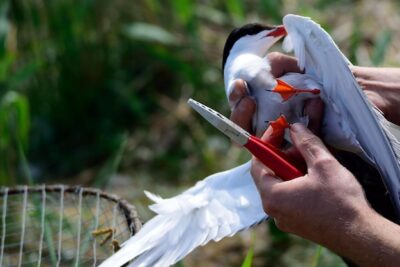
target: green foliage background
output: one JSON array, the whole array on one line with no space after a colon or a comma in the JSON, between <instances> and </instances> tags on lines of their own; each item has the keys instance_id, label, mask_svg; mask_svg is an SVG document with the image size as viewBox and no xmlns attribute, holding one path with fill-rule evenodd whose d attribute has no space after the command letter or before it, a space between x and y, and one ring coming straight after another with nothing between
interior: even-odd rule
<instances>
[{"instance_id":1,"label":"green foliage background","mask_svg":"<svg viewBox=\"0 0 400 267\"><path fill-rule=\"evenodd\" d=\"M104 187L112 183L116 173L123 174L141 192L140 181L146 180L146 189L162 194L175 194L176 190L161 192L151 188L160 185L187 186L211 173L232 167L249 158L247 154L231 146L227 140L189 110L185 102L190 96L224 113L229 114L223 87L223 80L220 67L222 50L225 39L232 28L247 22L259 21L279 25L283 14L294 13L310 16L328 30L344 52L355 64L370 65L398 65L399 59L399 7L396 1L358 1L342 0L338 1L318 0L299 1L279 0L233 0L229 1L211 0L196 1L186 0L167 1L147 0L59 0L55 1L37 0L3 0L0 4L0 185L26 183L29 176L32 183L76 183ZM282 233L271 235L284 251L267 256L270 267L286 265L279 259L292 243L291 238L280 240ZM116 193L128 196L136 204L138 194L118 188L118 183L113 187Z\"/></svg>"}]
</instances>

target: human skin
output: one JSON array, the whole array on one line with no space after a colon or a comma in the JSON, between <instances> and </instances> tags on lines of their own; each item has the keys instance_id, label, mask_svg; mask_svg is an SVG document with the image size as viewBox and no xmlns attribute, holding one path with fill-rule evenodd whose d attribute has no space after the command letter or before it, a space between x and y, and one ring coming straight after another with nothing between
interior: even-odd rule
<instances>
[{"instance_id":1,"label":"human skin","mask_svg":"<svg viewBox=\"0 0 400 267\"><path fill-rule=\"evenodd\" d=\"M274 175L272 171L267 168L255 158L253 159L252 174L260 194L265 212L274 218L277 225L281 230L295 234L323 245L361 266L397 266L400 261L400 227L375 212L369 205L364 195L362 188L353 175L336 160L317 136L300 124L295 124L289 129L294 146L293 151L297 152L307 163L307 175L293 180L284 182ZM400 70L392 69L384 73L373 68L353 67L352 71L371 102L383 111L386 117L396 123L400 121L399 110L393 109L400 100ZM247 130L251 131L251 118L256 108L255 103L247 93L244 81L237 80L234 92L228 97L232 108L231 119ZM268 54L274 76L279 77L287 72L299 72L296 59L279 53ZM322 105L316 99L306 104L305 113L310 115L311 129L314 133L318 133L319 125L322 119L314 114L321 114ZM266 141L273 143L279 142L279 137L271 135L271 129L267 129L262 138Z\"/></svg>"},{"instance_id":2,"label":"human skin","mask_svg":"<svg viewBox=\"0 0 400 267\"><path fill-rule=\"evenodd\" d=\"M387 119L395 124L400 125L400 108L397 106L400 102L400 68L386 68L368 67L352 66L352 71L357 81L367 96L369 100L379 108Z\"/></svg>"},{"instance_id":3,"label":"human skin","mask_svg":"<svg viewBox=\"0 0 400 267\"><path fill-rule=\"evenodd\" d=\"M381 110L387 119L395 124L400 125L400 108L398 108L400 101L400 68L385 68L367 67L351 66L351 69L356 79L370 101ZM235 88L229 97L229 102L232 110L231 119L247 130L251 131L251 118L256 108L256 104L248 94L244 81L237 80ZM267 55L270 62L273 76L277 78L288 72L301 72L297 65L297 59L277 52L273 52Z\"/></svg>"},{"instance_id":4,"label":"human skin","mask_svg":"<svg viewBox=\"0 0 400 267\"><path fill-rule=\"evenodd\" d=\"M228 98L231 109L231 114L230 119L239 125L246 130L251 132L252 127L251 126L252 117L256 109L256 104L252 97L248 95L247 87L243 80L236 80L235 83L234 88ZM277 52L273 52L268 54L268 58L270 62L271 68L271 72L274 77L278 78L286 73L291 72L302 72L297 65L297 61L296 59Z\"/></svg>"},{"instance_id":5,"label":"human skin","mask_svg":"<svg viewBox=\"0 0 400 267\"><path fill-rule=\"evenodd\" d=\"M254 157L251 171L263 204L264 211L274 219L278 228L286 232L292 233L320 244L351 260L360 266L397 266L400 261L400 227L377 213L369 206L361 187L353 175L336 160L318 137L305 127L297 123L290 126L290 133L294 146L300 153L306 162L307 166L307 175L288 181L283 181L274 175L272 171L266 167ZM274 143L267 130L262 139L265 141Z\"/></svg>"}]
</instances>

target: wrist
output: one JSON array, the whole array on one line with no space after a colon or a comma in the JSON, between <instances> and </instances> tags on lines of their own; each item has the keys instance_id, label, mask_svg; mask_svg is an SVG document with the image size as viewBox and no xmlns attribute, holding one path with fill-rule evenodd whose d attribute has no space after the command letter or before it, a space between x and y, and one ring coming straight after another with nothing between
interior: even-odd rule
<instances>
[{"instance_id":1,"label":"wrist","mask_svg":"<svg viewBox=\"0 0 400 267\"><path fill-rule=\"evenodd\" d=\"M321 242L324 245L328 248L344 256L345 252L349 250L351 243L358 239L362 232L366 230L362 230L368 228L368 219L374 212L367 204L363 203L360 205L356 205L346 211L342 209L337 216L335 221L326 229L326 234Z\"/></svg>"},{"instance_id":2,"label":"wrist","mask_svg":"<svg viewBox=\"0 0 400 267\"><path fill-rule=\"evenodd\" d=\"M378 214L368 206L365 206L358 210L352 221L349 221L343 228L345 229L341 233L337 233L339 240L331 246L326 246L341 255L351 260L359 266L396 266L396 264L400 259L400 226L397 225Z\"/></svg>"}]
</instances>

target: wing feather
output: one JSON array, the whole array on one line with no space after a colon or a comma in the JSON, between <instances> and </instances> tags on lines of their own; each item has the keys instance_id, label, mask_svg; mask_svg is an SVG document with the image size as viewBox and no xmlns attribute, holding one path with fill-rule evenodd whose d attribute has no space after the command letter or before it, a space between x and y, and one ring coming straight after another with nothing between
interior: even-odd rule
<instances>
[{"instance_id":1,"label":"wing feather","mask_svg":"<svg viewBox=\"0 0 400 267\"><path fill-rule=\"evenodd\" d=\"M250 173L250 161L231 170L211 175L180 195L169 199L163 199L150 193L145 193L156 202L151 208L159 214L145 224L139 232L125 243L119 251L100 265L102 267L109 267L120 266L133 259L129 266L169 266L177 262L197 247L205 244L212 240L218 241L227 236L231 236L240 231L248 228L256 223L266 219L267 215L263 211L262 204Z\"/></svg>"},{"instance_id":2,"label":"wing feather","mask_svg":"<svg viewBox=\"0 0 400 267\"><path fill-rule=\"evenodd\" d=\"M382 176L385 185L390 194L393 203L399 219L400 217L400 168L399 143L388 130L386 119L379 112L375 112L374 109L369 102L356 81L349 67L350 63L338 48L329 35L317 24L308 18L292 15L286 15L283 20L285 26L292 40L295 54L298 58L299 62L299 66L304 67L306 74L314 75L317 81L323 85L322 97L326 105L330 105L331 110L341 113L343 126L356 140L365 154L364 156L372 161Z\"/></svg>"}]
</instances>

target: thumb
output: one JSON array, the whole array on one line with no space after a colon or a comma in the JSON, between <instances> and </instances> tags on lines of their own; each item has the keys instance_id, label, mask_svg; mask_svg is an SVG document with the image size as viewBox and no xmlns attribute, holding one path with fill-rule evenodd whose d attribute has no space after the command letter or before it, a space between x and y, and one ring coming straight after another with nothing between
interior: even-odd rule
<instances>
[{"instance_id":1,"label":"thumb","mask_svg":"<svg viewBox=\"0 0 400 267\"><path fill-rule=\"evenodd\" d=\"M300 153L306 162L308 167L310 168L315 165L316 159L322 160L320 159L332 159L333 157L321 140L308 129L303 125L299 123L294 123L290 128L290 132L293 143L296 148Z\"/></svg>"},{"instance_id":2,"label":"thumb","mask_svg":"<svg viewBox=\"0 0 400 267\"><path fill-rule=\"evenodd\" d=\"M231 92L228 98L229 99L229 103L231 107L231 114L230 119L241 127L247 131L251 132L252 126L252 117L256 110L256 103L251 97L248 92L247 86L246 82L240 79L238 79L233 82Z\"/></svg>"}]
</instances>

